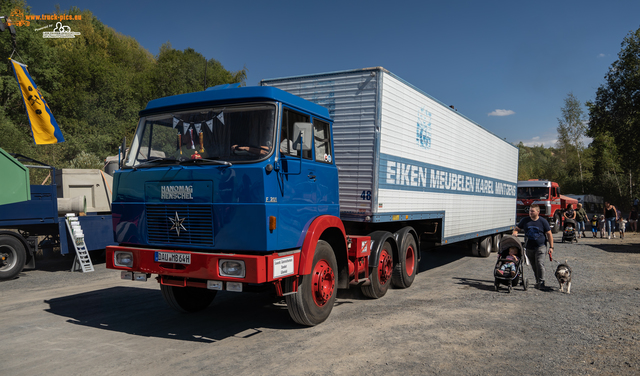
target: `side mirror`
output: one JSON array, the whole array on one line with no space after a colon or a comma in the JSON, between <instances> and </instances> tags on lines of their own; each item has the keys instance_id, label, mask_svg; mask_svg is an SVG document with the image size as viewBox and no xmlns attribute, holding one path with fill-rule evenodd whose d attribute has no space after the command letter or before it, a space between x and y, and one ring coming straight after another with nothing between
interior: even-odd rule
<instances>
[{"instance_id":1,"label":"side mirror","mask_svg":"<svg viewBox=\"0 0 640 376\"><path fill-rule=\"evenodd\" d=\"M303 151L311 150L312 144L312 123L295 122L293 130L294 134L293 141L294 139L293 146L295 150L305 150Z\"/></svg>"},{"instance_id":2,"label":"side mirror","mask_svg":"<svg viewBox=\"0 0 640 376\"><path fill-rule=\"evenodd\" d=\"M118 158L118 168L121 169L124 164L125 159L126 155L126 137L123 137L122 143L119 149Z\"/></svg>"}]
</instances>

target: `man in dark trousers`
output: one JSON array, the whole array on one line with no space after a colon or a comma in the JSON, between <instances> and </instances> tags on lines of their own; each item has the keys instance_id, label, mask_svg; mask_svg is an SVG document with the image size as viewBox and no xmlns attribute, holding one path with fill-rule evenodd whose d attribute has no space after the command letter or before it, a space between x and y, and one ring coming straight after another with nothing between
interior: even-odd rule
<instances>
[{"instance_id":1,"label":"man in dark trousers","mask_svg":"<svg viewBox=\"0 0 640 376\"><path fill-rule=\"evenodd\" d=\"M553 238L550 226L546 219L539 216L540 209L538 205L532 205L529 210L529 218L523 218L518 224L511 235L517 236L519 230L524 230L526 241L526 254L532 264L532 268L536 279L536 287L542 290L548 289L545 285L545 272L544 259L547 253L546 241L549 245L548 252L549 256L552 257L553 249Z\"/></svg>"}]
</instances>

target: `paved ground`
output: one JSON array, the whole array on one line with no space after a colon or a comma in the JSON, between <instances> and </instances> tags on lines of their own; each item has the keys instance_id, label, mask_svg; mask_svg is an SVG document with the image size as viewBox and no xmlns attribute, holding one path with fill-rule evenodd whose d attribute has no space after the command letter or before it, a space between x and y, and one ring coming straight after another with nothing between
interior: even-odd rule
<instances>
[{"instance_id":1,"label":"paved ground","mask_svg":"<svg viewBox=\"0 0 640 376\"><path fill-rule=\"evenodd\" d=\"M422 254L421 271L411 289L390 291L380 300L366 299L357 288L341 292L330 318L314 328L302 328L291 322L283 302L267 294L221 293L206 311L186 316L173 311L163 302L157 282L120 281L118 272L108 270L99 262L94 273L68 273L72 261L64 259L41 260L38 270L23 272L18 279L0 283L0 312L3 318L0 333L1 375L169 375L345 375L422 374L455 375L516 374L531 375L640 375L640 235L631 234L625 239L583 239L577 244L557 244L555 258L569 261L575 272L571 295L558 293L556 282L549 278L553 292L517 288L511 293L493 291L495 255L488 258L473 258L466 249L451 246ZM525 275L534 278L527 267Z\"/></svg>"}]
</instances>

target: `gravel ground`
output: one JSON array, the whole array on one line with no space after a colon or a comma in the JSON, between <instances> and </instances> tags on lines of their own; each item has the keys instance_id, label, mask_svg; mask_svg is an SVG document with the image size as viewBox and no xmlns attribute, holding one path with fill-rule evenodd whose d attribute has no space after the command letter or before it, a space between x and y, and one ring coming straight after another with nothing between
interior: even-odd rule
<instances>
[{"instance_id":1,"label":"gravel ground","mask_svg":"<svg viewBox=\"0 0 640 376\"><path fill-rule=\"evenodd\" d=\"M312 328L301 328L291 321L281 300L266 294L220 293L208 310L187 316L172 311L162 300L157 283L121 281L115 271L107 270L98 262L94 274L68 273L71 260L42 260L38 270L25 272L17 279L0 283L0 313L4 319L0 333L1 375L118 375L129 373L140 375L277 375L481 375L502 373L528 375L640 375L640 234L630 234L624 239L581 239L578 244L561 244L556 236L555 259L568 261L574 272L571 294L560 293L554 277L555 263L547 262L549 292L516 287L512 293L494 291L492 271L497 257L473 258L465 248L449 246L421 254L420 271L411 289L391 290L379 300L366 299L357 288L340 292L333 311L327 322ZM525 276L533 280L531 269L526 267Z\"/></svg>"}]
</instances>

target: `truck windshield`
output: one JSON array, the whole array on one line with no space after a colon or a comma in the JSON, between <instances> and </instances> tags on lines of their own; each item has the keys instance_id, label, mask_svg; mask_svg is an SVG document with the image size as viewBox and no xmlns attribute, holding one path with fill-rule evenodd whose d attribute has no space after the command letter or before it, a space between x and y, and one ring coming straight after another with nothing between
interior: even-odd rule
<instances>
[{"instance_id":1,"label":"truck windshield","mask_svg":"<svg viewBox=\"0 0 640 376\"><path fill-rule=\"evenodd\" d=\"M549 188L545 187L518 187L518 191L517 198L520 199L549 199Z\"/></svg>"},{"instance_id":2,"label":"truck windshield","mask_svg":"<svg viewBox=\"0 0 640 376\"><path fill-rule=\"evenodd\" d=\"M273 150L276 107L270 104L216 107L152 115L141 118L125 166L132 167L152 167L197 159L239 162L248 162L260 160L267 157Z\"/></svg>"}]
</instances>

